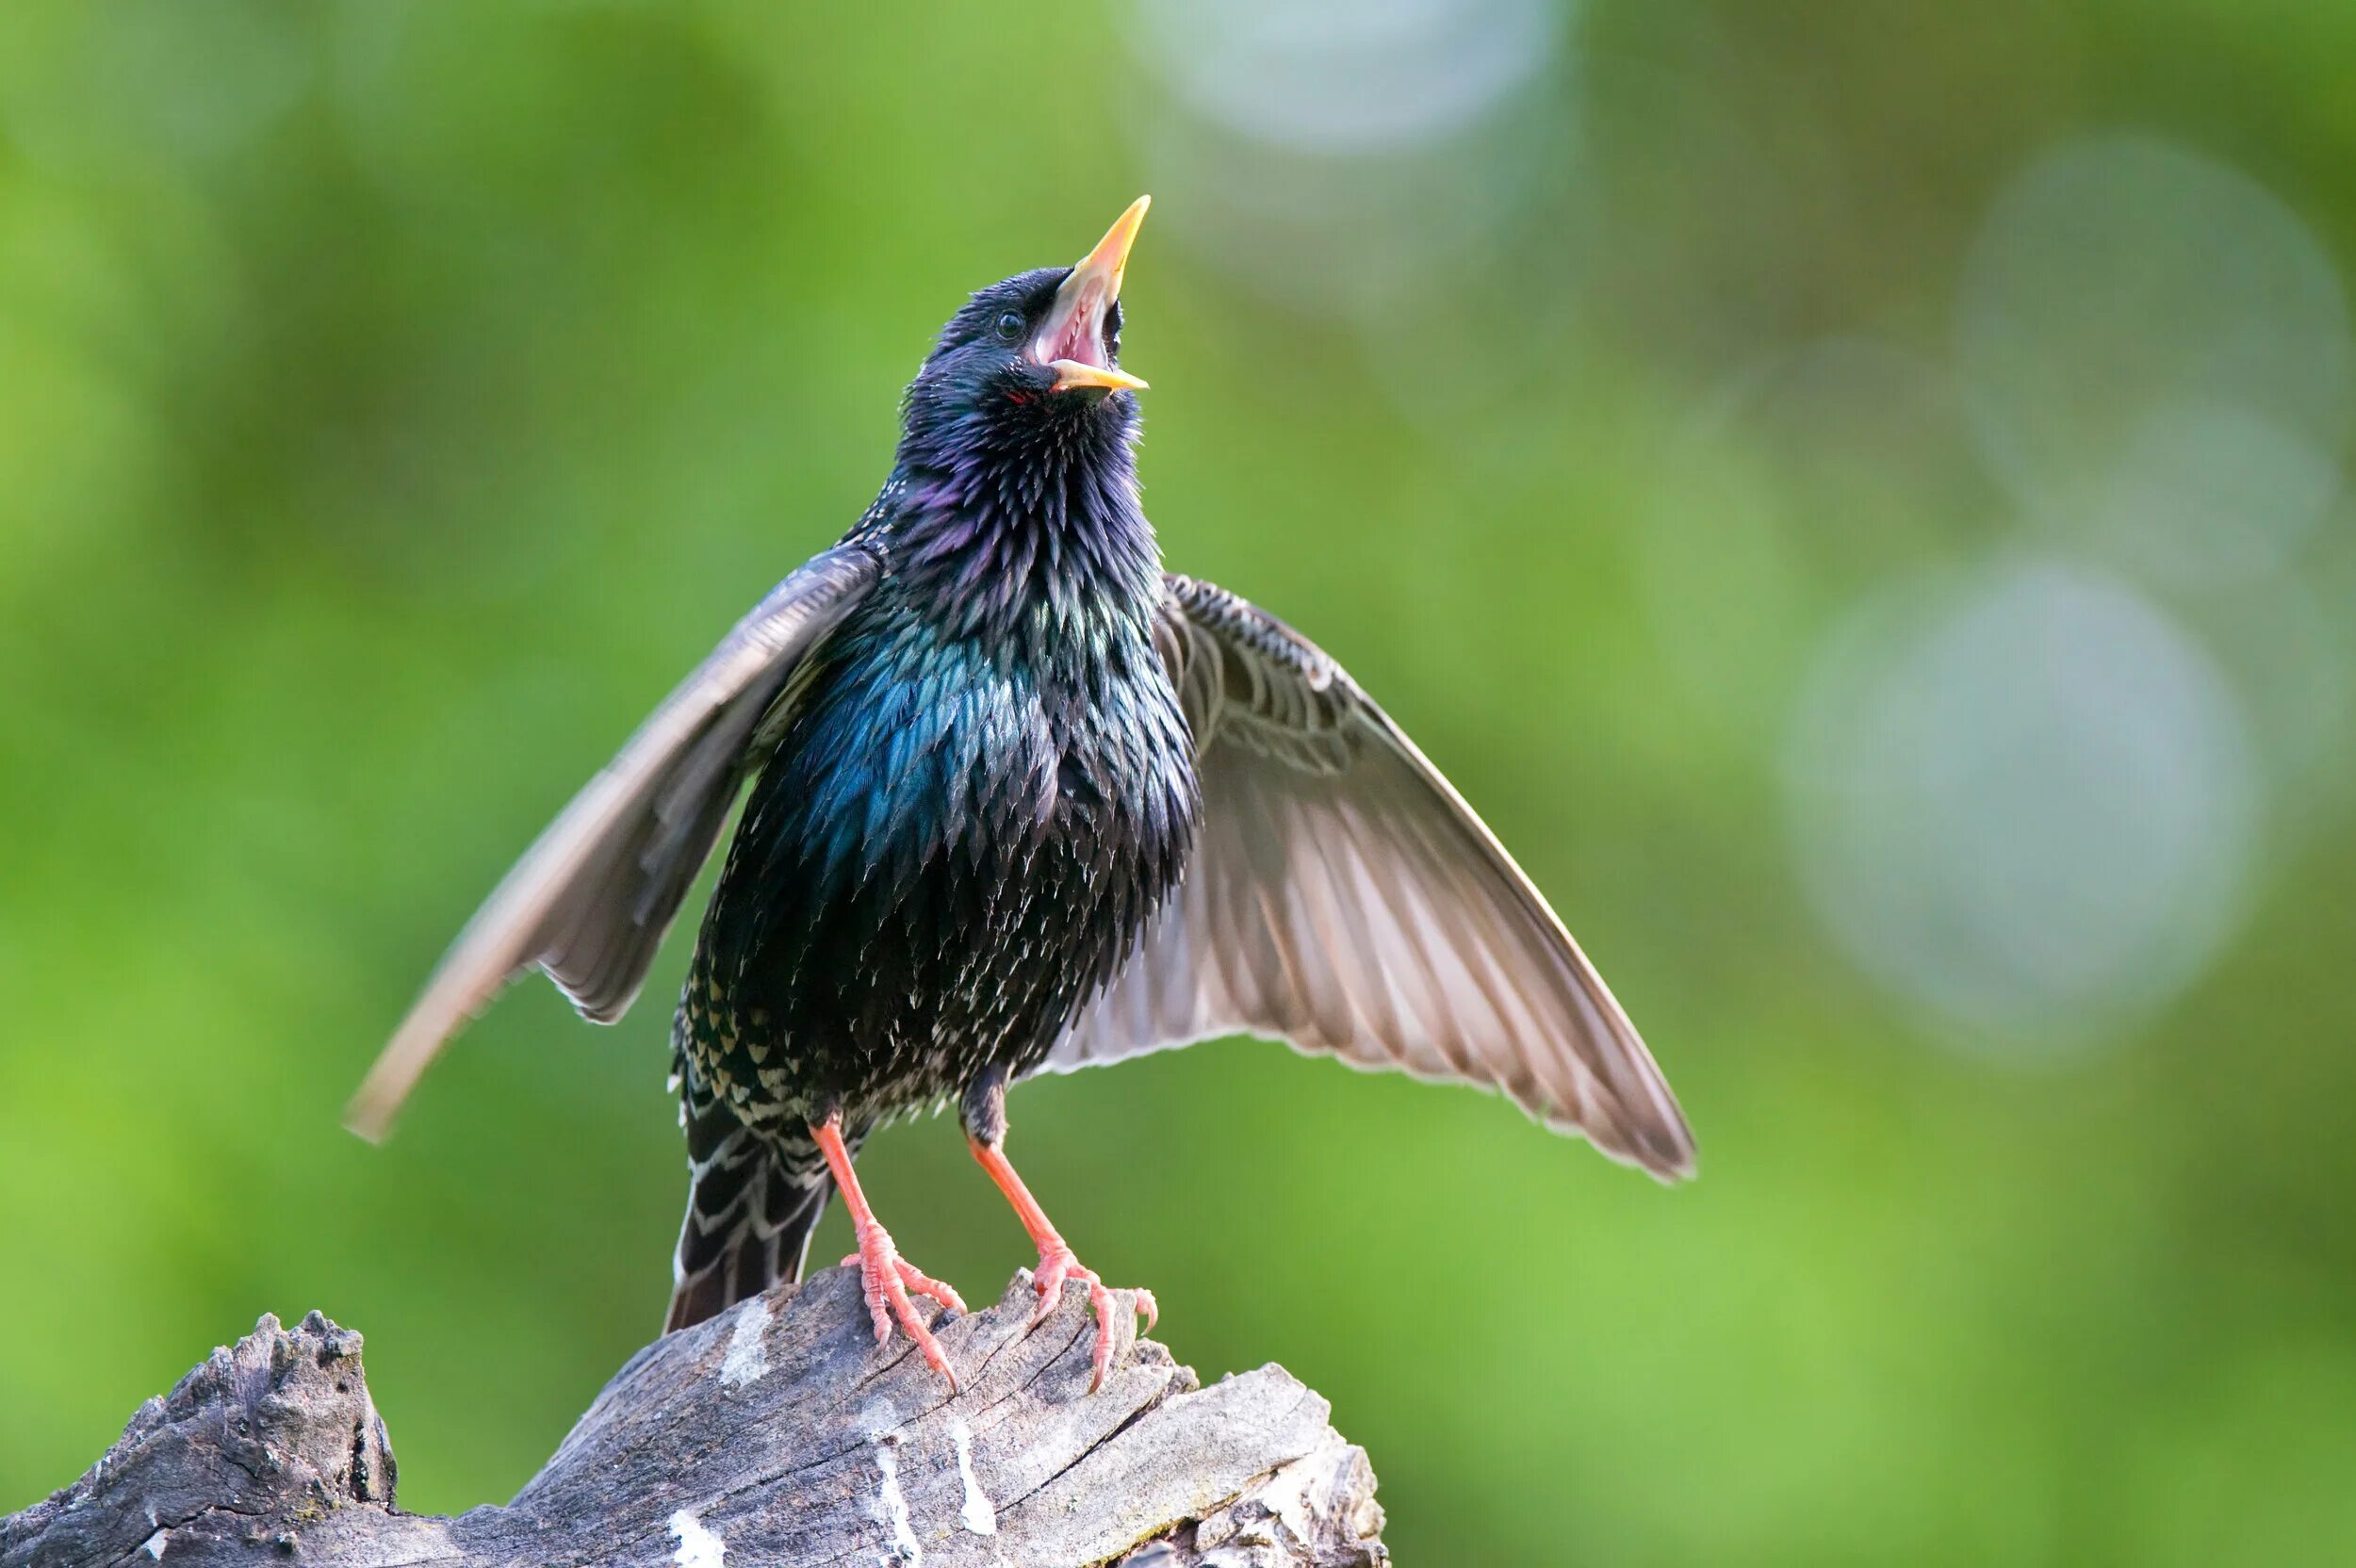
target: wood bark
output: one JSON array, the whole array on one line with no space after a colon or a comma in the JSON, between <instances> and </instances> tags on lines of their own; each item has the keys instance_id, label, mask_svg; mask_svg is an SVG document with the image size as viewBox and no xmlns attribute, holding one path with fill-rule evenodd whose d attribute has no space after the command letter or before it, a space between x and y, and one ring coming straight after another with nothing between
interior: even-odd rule
<instances>
[{"instance_id":1,"label":"wood bark","mask_svg":"<svg viewBox=\"0 0 2356 1568\"><path fill-rule=\"evenodd\" d=\"M139 1409L115 1446L74 1485L0 1523L0 1568L274 1562L334 1568L490 1568L494 1565L677 1564L679 1568L813 1568L820 1564L892 1564L906 1568L1375 1568L1387 1562L1368 1461L1330 1427L1328 1403L1273 1364L1204 1388L1160 1346L1124 1331L1104 1389L1088 1393L1093 1327L1078 1287L1035 1330L1027 1272L988 1311L940 1317L935 1330L963 1381L955 1396L900 1336L878 1349L854 1272L834 1268L645 1348L613 1379L544 1467L513 1501L444 1519L399 1511L393 1449L364 1380L361 1336L314 1313L290 1331L270 1316Z\"/></svg>"}]
</instances>

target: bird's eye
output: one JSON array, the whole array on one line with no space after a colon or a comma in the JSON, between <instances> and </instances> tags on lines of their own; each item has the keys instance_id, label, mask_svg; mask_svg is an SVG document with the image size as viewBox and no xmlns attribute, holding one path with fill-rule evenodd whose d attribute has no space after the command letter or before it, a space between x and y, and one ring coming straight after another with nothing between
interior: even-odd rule
<instances>
[{"instance_id":1,"label":"bird's eye","mask_svg":"<svg viewBox=\"0 0 2356 1568\"><path fill-rule=\"evenodd\" d=\"M1009 310L999 315L994 323L995 332L1002 340L1012 343L1020 340L1025 328L1025 318L1018 312Z\"/></svg>"}]
</instances>

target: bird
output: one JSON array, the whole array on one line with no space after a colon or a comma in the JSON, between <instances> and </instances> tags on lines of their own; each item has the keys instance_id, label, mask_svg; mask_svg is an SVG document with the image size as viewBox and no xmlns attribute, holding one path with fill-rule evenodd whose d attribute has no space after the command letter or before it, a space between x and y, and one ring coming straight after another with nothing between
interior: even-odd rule
<instances>
[{"instance_id":1,"label":"bird","mask_svg":"<svg viewBox=\"0 0 2356 1568\"><path fill-rule=\"evenodd\" d=\"M682 1330L804 1270L813 1228L838 1190L851 1217L863 1296L879 1346L899 1328L954 1389L957 1378L915 1297L963 1313L957 1292L908 1263L860 1191L854 1158L879 1126L955 1102L973 1155L1012 1206L1037 1251L1035 1325L1078 1282L1096 1318L1091 1389L1104 1380L1119 1309L1008 1163L1006 1090L1019 1080L1241 1033L1350 1063L1499 1090L1536 1119L1668 1183L1693 1173L1693 1137L1656 1060L1550 906L1448 780L1332 657L1271 614L1215 584L1166 571L1137 482L1140 378L1121 368L1121 283L1151 199L1139 197L1076 265L1027 270L978 291L949 318L905 394L893 466L872 504L837 544L791 574L740 621L543 832L456 939L351 1103L349 1125L378 1140L431 1060L502 988L536 967L592 1021L621 1020L741 795L744 806L694 949L669 1038L691 1177L665 1331ZM1144 1290L1131 1298L1151 1327L1158 1308Z\"/></svg>"}]
</instances>

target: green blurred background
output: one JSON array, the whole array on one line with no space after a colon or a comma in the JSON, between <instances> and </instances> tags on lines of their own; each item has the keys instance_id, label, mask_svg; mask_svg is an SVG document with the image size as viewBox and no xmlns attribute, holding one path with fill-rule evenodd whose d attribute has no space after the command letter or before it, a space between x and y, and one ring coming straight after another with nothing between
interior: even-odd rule
<instances>
[{"instance_id":1,"label":"green blurred background","mask_svg":"<svg viewBox=\"0 0 2356 1568\"><path fill-rule=\"evenodd\" d=\"M2348 270L2356 263L2356 8L2280 0L1780 4L1128 0L1111 8L10 3L0 32L0 1510L73 1479L145 1397L267 1310L360 1327L412 1509L451 1511L512 1494L661 1316L683 1180L663 1048L680 941L621 1028L589 1029L534 981L479 1023L378 1150L339 1130L338 1108L450 934L536 828L744 605L857 516L889 464L897 390L965 290L1078 253L1139 189L1158 198L1128 288L1127 360L1153 382L1142 470L1171 564L1242 591L1318 637L1420 738L1548 890L1648 1035L1699 1131L1702 1180L1669 1192L1534 1130L1505 1105L1231 1041L1023 1089L1012 1147L1052 1212L1106 1278L1158 1290L1168 1342L1206 1376L1281 1359L1373 1454L1403 1563L2310 1562L2356 1558L2356 1193L2348 717L2356 588ZM943 1121L879 1136L862 1169L909 1256L986 1298L1028 1250Z\"/></svg>"}]
</instances>

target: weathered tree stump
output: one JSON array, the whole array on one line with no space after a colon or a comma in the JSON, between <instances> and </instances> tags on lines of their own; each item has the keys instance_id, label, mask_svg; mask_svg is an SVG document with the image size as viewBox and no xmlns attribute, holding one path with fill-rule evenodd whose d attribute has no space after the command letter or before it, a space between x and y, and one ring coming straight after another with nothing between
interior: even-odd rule
<instances>
[{"instance_id":1,"label":"weathered tree stump","mask_svg":"<svg viewBox=\"0 0 2356 1568\"><path fill-rule=\"evenodd\" d=\"M1327 1401L1272 1364L1204 1388L1159 1345L1125 1336L1102 1391L1087 1393L1093 1328L1078 1288L1034 1331L1027 1273L989 1311L935 1324L965 1386L955 1397L901 1338L878 1350L853 1271L833 1268L646 1347L616 1374L543 1469L512 1502L442 1519L398 1512L392 1449L363 1377L360 1336L314 1313L290 1331L270 1316L137 1412L118 1444L75 1485L0 1523L0 1568L276 1561L353 1568L675 1564L679 1568L784 1568L849 1563L940 1568L1375 1568L1387 1562L1366 1456L1331 1429Z\"/></svg>"}]
</instances>

